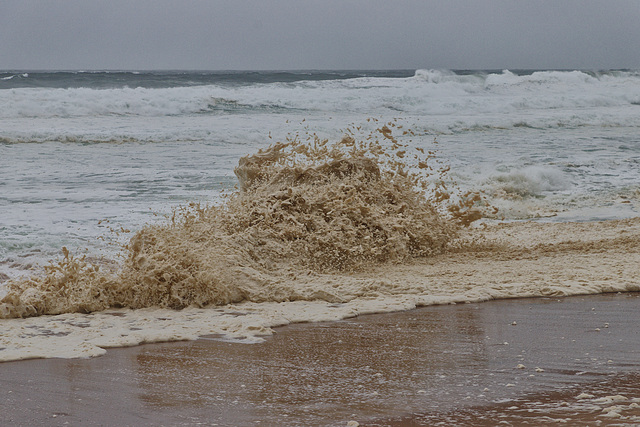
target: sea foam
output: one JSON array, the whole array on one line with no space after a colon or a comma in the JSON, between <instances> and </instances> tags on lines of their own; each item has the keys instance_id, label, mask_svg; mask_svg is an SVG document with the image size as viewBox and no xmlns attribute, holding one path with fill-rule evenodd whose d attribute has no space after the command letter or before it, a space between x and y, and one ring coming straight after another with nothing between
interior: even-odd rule
<instances>
[{"instance_id":1,"label":"sea foam","mask_svg":"<svg viewBox=\"0 0 640 427\"><path fill-rule=\"evenodd\" d=\"M220 206L202 207L196 204L174 213L169 224L150 225L137 232L126 247L124 266L116 273L104 272L105 265L73 256L65 247L62 261L45 267L45 275L10 281L0 307L1 317L20 317L71 312L91 312L113 307L143 308L154 306L174 308L225 304L243 301L283 301L299 299L336 299L327 291L317 291L305 294L282 284L281 275L286 271L295 276L307 271L323 274L339 271L358 271L374 265L406 262L410 259L428 257L445 252L461 228L481 217L480 196L472 193L455 194L445 180L447 169L434 163L433 152L419 147L413 150L393 135L394 122L389 122L367 137L357 139L349 135L333 145L312 134L307 142L297 136L241 159L235 171L241 187Z\"/></svg>"}]
</instances>

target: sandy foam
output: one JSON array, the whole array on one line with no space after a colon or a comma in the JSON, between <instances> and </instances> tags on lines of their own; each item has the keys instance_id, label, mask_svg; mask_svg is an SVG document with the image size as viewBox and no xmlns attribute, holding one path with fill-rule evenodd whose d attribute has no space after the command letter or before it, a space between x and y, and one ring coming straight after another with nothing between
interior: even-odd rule
<instances>
[{"instance_id":1,"label":"sandy foam","mask_svg":"<svg viewBox=\"0 0 640 427\"><path fill-rule=\"evenodd\" d=\"M337 320L362 314L405 310L424 305L475 302L501 298L578 295L625 291L640 291L640 279L637 267L640 263L640 218L626 220L584 223L518 223L490 225L478 230L492 244L416 260L410 263L390 264L356 273L315 273L310 271L300 274L283 275L280 283L300 298L279 302L244 302L206 308L188 308L181 310L150 308L134 310L128 309L113 309L91 314L75 313L19 319L1 320L3 333L0 337L0 357L2 361L47 357L94 357L105 353L105 349L154 342L195 339L207 335L256 343L274 332L272 328L290 323Z\"/></svg>"}]
</instances>

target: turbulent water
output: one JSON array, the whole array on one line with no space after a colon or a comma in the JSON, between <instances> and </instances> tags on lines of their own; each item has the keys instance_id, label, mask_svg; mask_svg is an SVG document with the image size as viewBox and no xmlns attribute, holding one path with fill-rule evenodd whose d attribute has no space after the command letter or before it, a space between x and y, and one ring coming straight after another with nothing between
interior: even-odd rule
<instances>
[{"instance_id":1,"label":"turbulent water","mask_svg":"<svg viewBox=\"0 0 640 427\"><path fill-rule=\"evenodd\" d=\"M504 277L497 292L494 280L482 279L439 289L449 272L437 279L415 266L420 260L449 256L449 263L469 257L468 252L492 253L502 261L513 247L542 258L543 251L530 243L553 230L558 250L591 253L594 249L635 254L636 220L611 223L632 239L622 240L604 223L576 229L566 221L622 220L637 217L640 200L640 72L634 71L473 71L414 70L385 72L0 72L0 296L4 295L3 317L157 306L175 308L250 301L263 316L256 324L244 323L235 329L221 321L212 329L191 326L188 332L151 332L148 324L131 342L182 338L213 331L248 336L289 321L339 317L358 312L404 308L426 303L485 299L491 297L636 289L637 277L619 265L615 273L624 279L612 285L604 271L585 284L569 272L564 279ZM495 220L532 220L550 224L543 231L501 228L483 233L501 236L491 242L476 229L470 237L464 223L479 219L490 228ZM290 301L324 304L319 312L300 314L294 303L287 317L274 305ZM4 359L52 355L46 346L31 355L5 352ZM318 143L341 146L341 153L318 150ZM598 259L606 270L617 262L614 255ZM525 231L530 234L517 244L507 239ZM388 278L372 271L381 265L389 266ZM114 337L95 346L124 345ZM288 141L286 148L266 150L268 146ZM424 169L431 172L416 181L414 174ZM326 304L343 305L330 315ZM473 282L488 287L471 292ZM373 140L383 143L382 149L368 144ZM45 336L54 332L38 324Z\"/></svg>"}]
</instances>

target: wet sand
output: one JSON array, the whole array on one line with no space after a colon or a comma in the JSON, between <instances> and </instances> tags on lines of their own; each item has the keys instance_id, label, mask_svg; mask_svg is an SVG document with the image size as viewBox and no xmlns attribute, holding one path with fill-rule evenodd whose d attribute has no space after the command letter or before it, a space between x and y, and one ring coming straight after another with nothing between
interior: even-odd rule
<instances>
[{"instance_id":1,"label":"wet sand","mask_svg":"<svg viewBox=\"0 0 640 427\"><path fill-rule=\"evenodd\" d=\"M640 293L625 293L563 298L539 298L427 307L405 312L366 316L335 322L290 325L277 329L277 333L259 344L241 344L208 337L196 341L146 345L109 351L105 356L92 359L50 359L0 363L0 425L222 425L229 426L270 425L347 425L348 421L377 426L446 425L532 425L564 423L571 425L640 424Z\"/></svg>"}]
</instances>

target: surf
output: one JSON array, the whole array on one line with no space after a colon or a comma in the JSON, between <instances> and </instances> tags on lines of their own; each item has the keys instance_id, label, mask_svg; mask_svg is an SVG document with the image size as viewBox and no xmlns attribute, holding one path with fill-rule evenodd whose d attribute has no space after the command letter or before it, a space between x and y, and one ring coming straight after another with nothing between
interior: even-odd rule
<instances>
[{"instance_id":1,"label":"surf","mask_svg":"<svg viewBox=\"0 0 640 427\"><path fill-rule=\"evenodd\" d=\"M439 159L439 143L427 141L397 120L382 122L372 121L345 129L341 138L324 139L307 127L240 159L234 171L238 185L216 204L190 203L177 208L163 221L151 223L134 232L117 257L80 256L63 247L61 257L36 273L10 279L0 300L3 334L0 338L0 361L40 357L90 357L104 354L106 348L153 342L195 339L206 334L244 342L260 342L276 327L290 323L341 319L363 314L406 310L425 305L477 302L500 298L553 297L610 292L640 291L638 279L640 218L598 222L568 223L494 222L486 219L497 216L491 202L500 198L536 199L541 191L565 185L553 171L535 169L490 183L486 194L459 190L451 177L459 172Z\"/></svg>"},{"instance_id":2,"label":"surf","mask_svg":"<svg viewBox=\"0 0 640 427\"><path fill-rule=\"evenodd\" d=\"M118 271L107 271L111 263L75 257L64 247L62 260L44 267L44 274L11 281L6 285L7 293L0 301L0 316L7 318L78 312L85 313L112 308L138 308L157 307L180 309L190 306L222 305L244 301L262 302L317 298L319 294L304 297L280 280L283 273L294 276L310 271L312 275L365 270L380 264L401 263L446 252L463 229L482 217L482 197L476 193L455 191L446 178L448 166L436 164L434 149L411 145L411 132L390 120L368 135L358 135L358 128L349 129L343 138L333 143L314 134L292 136L252 155L242 157L234 171L238 179L238 190L228 195L222 205L204 206L195 203L176 209L168 223L149 225L138 231L123 249L124 262Z\"/></svg>"}]
</instances>

